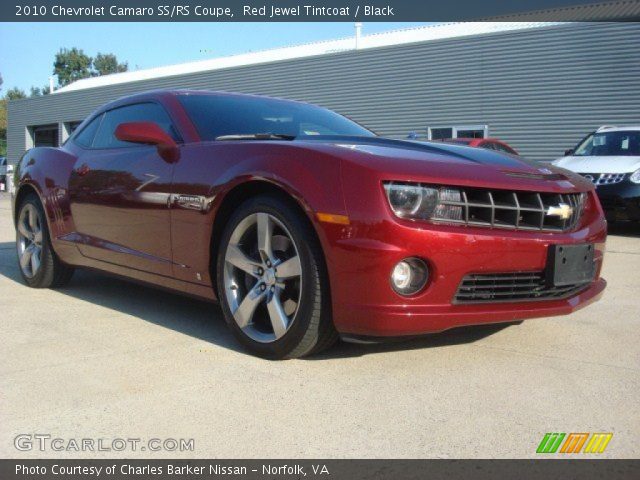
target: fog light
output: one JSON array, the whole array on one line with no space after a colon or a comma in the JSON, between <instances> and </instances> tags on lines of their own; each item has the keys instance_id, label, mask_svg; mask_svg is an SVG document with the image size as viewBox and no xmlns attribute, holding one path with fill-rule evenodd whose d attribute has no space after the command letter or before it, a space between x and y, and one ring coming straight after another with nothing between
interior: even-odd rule
<instances>
[{"instance_id":1,"label":"fog light","mask_svg":"<svg viewBox=\"0 0 640 480\"><path fill-rule=\"evenodd\" d=\"M391 274L391 284L394 291L401 295L408 296L416 293L424 287L428 279L428 268L426 264L423 260L416 258L406 258L396 264Z\"/></svg>"}]
</instances>

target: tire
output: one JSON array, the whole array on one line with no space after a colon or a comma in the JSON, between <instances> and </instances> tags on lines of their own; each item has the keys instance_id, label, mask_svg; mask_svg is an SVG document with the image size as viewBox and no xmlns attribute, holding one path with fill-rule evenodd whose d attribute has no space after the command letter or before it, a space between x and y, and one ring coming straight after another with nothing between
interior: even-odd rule
<instances>
[{"instance_id":1,"label":"tire","mask_svg":"<svg viewBox=\"0 0 640 480\"><path fill-rule=\"evenodd\" d=\"M18 207L16 226L16 245L19 269L23 279L28 286L34 288L55 288L64 286L69 282L73 274L74 269L64 264L59 260L52 247L44 210L40 201L36 194L32 193L25 197Z\"/></svg>"},{"instance_id":2,"label":"tire","mask_svg":"<svg viewBox=\"0 0 640 480\"><path fill-rule=\"evenodd\" d=\"M289 201L270 196L261 196L249 200L240 205L226 224L222 235L216 263L218 294L225 319L238 341L253 354L268 359L298 358L327 348L338 338L332 322L328 282L322 251L311 225Z\"/></svg>"}]
</instances>

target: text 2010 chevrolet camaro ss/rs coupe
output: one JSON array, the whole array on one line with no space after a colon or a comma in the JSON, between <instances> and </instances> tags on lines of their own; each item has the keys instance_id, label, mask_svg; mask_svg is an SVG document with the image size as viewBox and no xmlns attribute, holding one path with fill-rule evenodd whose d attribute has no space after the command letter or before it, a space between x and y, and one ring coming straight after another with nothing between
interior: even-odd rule
<instances>
[{"instance_id":1,"label":"text 2010 chevrolet camaro ss/rs coupe","mask_svg":"<svg viewBox=\"0 0 640 480\"><path fill-rule=\"evenodd\" d=\"M462 146L386 139L333 112L313 105L258 96L198 91L157 91L127 97L105 105L85 120L61 148L31 148L16 168L13 202L20 269L26 283L33 287L60 287L70 280L74 267L89 267L217 302L237 339L254 354L269 358L299 357L322 350L341 337L358 340L425 334L463 325L503 322L569 313L597 299L607 284L600 277L607 226L591 182L554 166L544 167L515 156Z\"/></svg>"}]
</instances>

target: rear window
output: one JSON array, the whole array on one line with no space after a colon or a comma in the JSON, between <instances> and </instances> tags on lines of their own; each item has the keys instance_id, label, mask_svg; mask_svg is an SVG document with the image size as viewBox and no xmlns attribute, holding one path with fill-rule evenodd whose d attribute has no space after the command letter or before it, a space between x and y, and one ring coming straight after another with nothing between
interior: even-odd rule
<instances>
[{"instance_id":1,"label":"rear window","mask_svg":"<svg viewBox=\"0 0 640 480\"><path fill-rule=\"evenodd\" d=\"M101 121L103 114L101 114L94 119L74 137L74 142L84 147L90 147L92 143Z\"/></svg>"}]
</instances>

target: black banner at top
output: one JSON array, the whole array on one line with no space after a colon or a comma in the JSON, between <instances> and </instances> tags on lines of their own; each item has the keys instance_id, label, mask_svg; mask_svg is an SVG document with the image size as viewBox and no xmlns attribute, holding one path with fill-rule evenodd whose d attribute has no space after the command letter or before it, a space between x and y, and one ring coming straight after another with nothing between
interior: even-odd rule
<instances>
[{"instance_id":1,"label":"black banner at top","mask_svg":"<svg viewBox=\"0 0 640 480\"><path fill-rule=\"evenodd\" d=\"M528 21L640 21L640 0L620 0L605 2L594 0L537 0L533 1L475 0L231 0L14 0L0 2L0 21L11 22L123 22L181 22L185 21L214 22L330 22L425 21L434 22L479 20Z\"/></svg>"}]
</instances>

